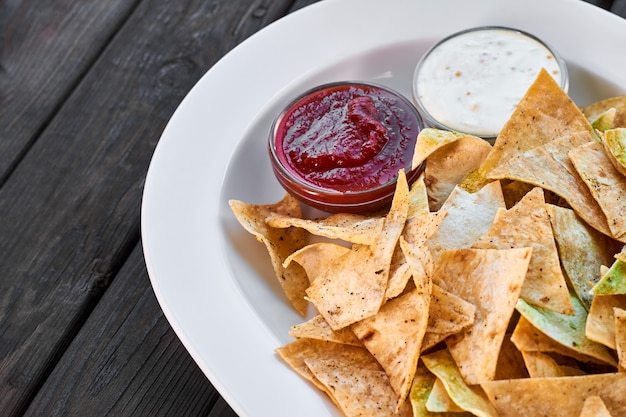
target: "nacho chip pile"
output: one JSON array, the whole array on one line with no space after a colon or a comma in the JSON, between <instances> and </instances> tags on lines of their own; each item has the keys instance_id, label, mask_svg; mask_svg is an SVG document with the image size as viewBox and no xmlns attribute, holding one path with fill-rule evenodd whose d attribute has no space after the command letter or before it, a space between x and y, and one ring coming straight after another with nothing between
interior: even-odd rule
<instances>
[{"instance_id":1,"label":"nacho chip pile","mask_svg":"<svg viewBox=\"0 0 626 417\"><path fill-rule=\"evenodd\" d=\"M304 318L288 332L295 340L275 350L283 361L319 391L325 393L345 416L626 416L626 175L626 98L617 97L579 109L545 71L541 72L492 146L477 137L426 128L419 135L414 158L415 165L427 161L423 175L409 188L404 172L400 171L395 196L388 211L368 214L338 214L319 219L304 219L296 201L288 195L278 203L259 206L231 200L231 208L243 227L265 244L286 297Z\"/></svg>"}]
</instances>

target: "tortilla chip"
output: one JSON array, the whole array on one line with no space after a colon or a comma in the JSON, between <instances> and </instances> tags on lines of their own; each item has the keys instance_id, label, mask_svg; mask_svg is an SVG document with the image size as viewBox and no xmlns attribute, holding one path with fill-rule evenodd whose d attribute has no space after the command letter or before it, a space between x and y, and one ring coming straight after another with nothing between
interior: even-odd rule
<instances>
[{"instance_id":1,"label":"tortilla chip","mask_svg":"<svg viewBox=\"0 0 626 417\"><path fill-rule=\"evenodd\" d=\"M479 188L487 182L492 170L497 166L505 164L511 157L544 145L556 138L576 132L586 132L589 138L593 138L593 129L581 111L548 73L542 69L522 99L496 139L493 149L484 162L464 184L464 188L470 190Z\"/></svg>"},{"instance_id":2,"label":"tortilla chip","mask_svg":"<svg viewBox=\"0 0 626 417\"><path fill-rule=\"evenodd\" d=\"M304 338L313 339L357 346L362 346L362 344L350 328L346 328L335 331L333 331L323 318L322 316L318 315L303 323L292 326L289 332L289 335L295 338Z\"/></svg>"},{"instance_id":3,"label":"tortilla chip","mask_svg":"<svg viewBox=\"0 0 626 417\"><path fill-rule=\"evenodd\" d=\"M612 108L616 111L613 121L613 128L622 127L626 127L626 96L619 96L602 100L583 107L581 109L585 116L590 120L594 120L607 111Z\"/></svg>"},{"instance_id":4,"label":"tortilla chip","mask_svg":"<svg viewBox=\"0 0 626 417\"><path fill-rule=\"evenodd\" d=\"M463 249L443 252L433 275L433 283L475 305L476 310L474 323L454 336L447 338L446 343L462 374L468 384L476 384L484 380L494 378L501 345L510 319L514 311L528 267L532 252L532 248L516 248L507 250L487 249Z\"/></svg>"},{"instance_id":5,"label":"tortilla chip","mask_svg":"<svg viewBox=\"0 0 626 417\"><path fill-rule=\"evenodd\" d=\"M622 175L626 175L626 127L611 129L604 132L603 142L607 157L617 171Z\"/></svg>"},{"instance_id":6,"label":"tortilla chip","mask_svg":"<svg viewBox=\"0 0 626 417\"><path fill-rule=\"evenodd\" d=\"M609 411L600 396L590 396L585 399L581 413L579 417L613 417Z\"/></svg>"},{"instance_id":7,"label":"tortilla chip","mask_svg":"<svg viewBox=\"0 0 626 417\"><path fill-rule=\"evenodd\" d=\"M372 244L378 237L382 230L384 219L380 217L369 217L357 214L343 213L337 213L321 219L312 220L295 217L277 213L273 213L267 218L267 222L271 227L278 228L298 227L306 230L314 235L334 239L340 239L351 243Z\"/></svg>"},{"instance_id":8,"label":"tortilla chip","mask_svg":"<svg viewBox=\"0 0 626 417\"><path fill-rule=\"evenodd\" d=\"M444 349L430 354L422 356L422 360L430 372L436 375L442 382L450 398L462 409L480 417L497 417L498 413L487 399L479 387L468 385L464 380L458 367L449 351Z\"/></svg>"},{"instance_id":9,"label":"tortilla chip","mask_svg":"<svg viewBox=\"0 0 626 417\"><path fill-rule=\"evenodd\" d=\"M376 314L384 301L389 274L391 259L407 218L409 189L404 172L400 170L396 190L390 211L386 217L382 233L373 245L354 244L349 252L339 257L329 260L324 267L318 270L318 275L310 278L312 283L305 293L334 331Z\"/></svg>"},{"instance_id":10,"label":"tortilla chip","mask_svg":"<svg viewBox=\"0 0 626 417\"><path fill-rule=\"evenodd\" d=\"M585 330L586 335L589 339L602 344L612 349L616 349L616 336L614 310L615 308L626 309L626 295L622 294L614 295L596 295L593 301L587 318Z\"/></svg>"},{"instance_id":11,"label":"tortilla chip","mask_svg":"<svg viewBox=\"0 0 626 417\"><path fill-rule=\"evenodd\" d=\"M581 413L586 399L592 396L600 396L613 416L621 416L626 415L626 401L623 393L626 388L626 373L608 373L604 374L565 377L535 378L495 381L489 381L481 384L489 399L502 416L513 417L543 416L558 417L566 417L577 416Z\"/></svg>"},{"instance_id":12,"label":"tortilla chip","mask_svg":"<svg viewBox=\"0 0 626 417\"><path fill-rule=\"evenodd\" d=\"M305 299L305 291L309 284L306 273L300 265L295 264L284 267L282 262L292 253L305 245L305 235L303 230L295 228L283 229L278 229L271 227L264 220L275 213L287 215L293 217L302 217L301 208L299 202L287 193L279 203L264 205L254 205L235 200L230 200L229 204L233 213L241 225L259 241L263 243L268 251L277 278L280 283L285 294L295 309L304 317L308 304Z\"/></svg>"},{"instance_id":13,"label":"tortilla chip","mask_svg":"<svg viewBox=\"0 0 626 417\"><path fill-rule=\"evenodd\" d=\"M615 326L615 338L616 350L618 358L618 367L621 372L626 371L626 309L622 308L614 308Z\"/></svg>"},{"instance_id":14,"label":"tortilla chip","mask_svg":"<svg viewBox=\"0 0 626 417\"><path fill-rule=\"evenodd\" d=\"M532 247L532 254L520 295L525 300L533 304L554 310L566 314L573 314L574 310L570 298L566 281L563 275L549 217L546 209L543 190L538 187L530 191L522 200L509 210L497 217L492 226L483 236L476 241L473 247L483 249L499 249Z\"/></svg>"},{"instance_id":15,"label":"tortilla chip","mask_svg":"<svg viewBox=\"0 0 626 417\"><path fill-rule=\"evenodd\" d=\"M600 132L604 132L608 130L613 129L615 125L615 119L618 111L614 108L610 108L593 119L589 120L593 129Z\"/></svg>"},{"instance_id":16,"label":"tortilla chip","mask_svg":"<svg viewBox=\"0 0 626 417\"><path fill-rule=\"evenodd\" d=\"M410 393L410 400L413 410L413 417L469 417L473 415L470 413L460 413L456 412L452 413L448 413L432 412L428 410L426 405L430 395L437 380L437 377L428 370L422 362L420 362L413 381Z\"/></svg>"},{"instance_id":17,"label":"tortilla chip","mask_svg":"<svg viewBox=\"0 0 626 417\"><path fill-rule=\"evenodd\" d=\"M475 317L476 307L472 304L434 284L432 290L427 330L422 343L422 352L423 352L437 345L448 337L458 333L473 324Z\"/></svg>"},{"instance_id":18,"label":"tortilla chip","mask_svg":"<svg viewBox=\"0 0 626 417\"><path fill-rule=\"evenodd\" d=\"M603 234L588 226L573 210L553 205L547 205L547 211L549 215L560 258L560 262L573 290L584 305L586 309L590 308L593 296L589 289L599 280L600 266L611 263L611 255L617 248L614 241Z\"/></svg>"},{"instance_id":19,"label":"tortilla chip","mask_svg":"<svg viewBox=\"0 0 626 417\"><path fill-rule=\"evenodd\" d=\"M416 168L429 158L429 156L438 150L448 145L467 137L473 137L473 136L463 133L433 128L423 128L418 135L412 161L412 169ZM478 139L484 142L484 140L476 137Z\"/></svg>"},{"instance_id":20,"label":"tortilla chip","mask_svg":"<svg viewBox=\"0 0 626 417\"><path fill-rule=\"evenodd\" d=\"M421 343L427 328L429 304L431 295L430 282L425 282L424 285L410 292L385 303L377 314L352 325L352 329L356 335L382 366L389 377L390 383L397 395L398 404L402 404L408 395L421 351Z\"/></svg>"},{"instance_id":21,"label":"tortilla chip","mask_svg":"<svg viewBox=\"0 0 626 417\"><path fill-rule=\"evenodd\" d=\"M626 294L626 262L619 259L616 259L608 270L603 273L599 281L593 286L591 291L596 295L607 295Z\"/></svg>"},{"instance_id":22,"label":"tortilla chip","mask_svg":"<svg viewBox=\"0 0 626 417\"><path fill-rule=\"evenodd\" d=\"M412 417L410 405L406 403L398 408L394 392L384 371L371 369L374 365L364 366L359 362L355 362L343 354L335 358L313 357L305 358L304 361L312 373L342 411L346 417L360 416L367 417Z\"/></svg>"},{"instance_id":23,"label":"tortilla chip","mask_svg":"<svg viewBox=\"0 0 626 417\"><path fill-rule=\"evenodd\" d=\"M427 189L424 180L424 174L422 173L411 185L409 193L409 206L407 218L410 219L428 214L430 210L429 207Z\"/></svg>"},{"instance_id":24,"label":"tortilla chip","mask_svg":"<svg viewBox=\"0 0 626 417\"><path fill-rule=\"evenodd\" d=\"M579 375L584 375L585 373L578 368L559 365L555 359L546 353L540 352L529 351L522 353L526 367L531 378L561 377Z\"/></svg>"},{"instance_id":25,"label":"tortilla chip","mask_svg":"<svg viewBox=\"0 0 626 417\"><path fill-rule=\"evenodd\" d=\"M387 288L385 294L385 299L388 300L396 297L404 292L408 288L407 285L412 277L411 270L400 250L397 250L397 259L392 261L390 269L390 275Z\"/></svg>"},{"instance_id":26,"label":"tortilla chip","mask_svg":"<svg viewBox=\"0 0 626 417\"><path fill-rule=\"evenodd\" d=\"M447 392L445 387L441 379L436 379L434 383L426 404L426 407L428 411L440 413L447 412L464 412L465 410L456 404Z\"/></svg>"},{"instance_id":27,"label":"tortilla chip","mask_svg":"<svg viewBox=\"0 0 626 417\"><path fill-rule=\"evenodd\" d=\"M463 181L470 173L481 165L492 148L488 142L481 138L461 135L458 139L449 143L433 151L428 158L424 173L424 179L428 192L428 199L430 210L435 211L439 210L455 187ZM450 131L449 134L456 135Z\"/></svg>"},{"instance_id":28,"label":"tortilla chip","mask_svg":"<svg viewBox=\"0 0 626 417\"><path fill-rule=\"evenodd\" d=\"M281 359L300 376L311 383L319 389L328 393L327 389L317 380L305 362L306 358L315 358L330 359L340 357L344 357L360 367L371 370L378 371L383 371L380 366L367 350L362 347L341 344L312 339L302 338L292 342L275 350Z\"/></svg>"},{"instance_id":29,"label":"tortilla chip","mask_svg":"<svg viewBox=\"0 0 626 417\"><path fill-rule=\"evenodd\" d=\"M497 365L495 379L503 379L524 378L529 376L522 354L512 342L510 334L506 334L501 347Z\"/></svg>"},{"instance_id":30,"label":"tortilla chip","mask_svg":"<svg viewBox=\"0 0 626 417\"><path fill-rule=\"evenodd\" d=\"M511 336L511 340L521 352L541 352L560 355L566 357L572 358L580 362L599 366L605 364L605 362L580 353L575 350L556 341L552 338L539 330L524 317L521 316Z\"/></svg>"},{"instance_id":31,"label":"tortilla chip","mask_svg":"<svg viewBox=\"0 0 626 417\"><path fill-rule=\"evenodd\" d=\"M586 331L587 312L582 303L574 295L571 297L575 310L575 314L571 315L567 315L559 313L529 304L523 300L519 299L516 307L520 314L542 333L561 345L570 349L582 355L588 356L597 360L613 366L616 364L613 357L606 347L587 338Z\"/></svg>"},{"instance_id":32,"label":"tortilla chip","mask_svg":"<svg viewBox=\"0 0 626 417\"><path fill-rule=\"evenodd\" d=\"M494 181L475 193L470 193L458 187L455 188L442 208L447 214L437 229L426 243L431 252L433 260L435 263L443 250L470 248L478 238L482 235L491 227L498 209L506 207L499 181Z\"/></svg>"},{"instance_id":33,"label":"tortilla chip","mask_svg":"<svg viewBox=\"0 0 626 417\"><path fill-rule=\"evenodd\" d=\"M626 233L626 177L616 170L608 158L602 145L596 142L592 142L583 146L577 147L569 152L569 156L578 173L585 183L606 217L612 236L617 239L623 238Z\"/></svg>"},{"instance_id":34,"label":"tortilla chip","mask_svg":"<svg viewBox=\"0 0 626 417\"><path fill-rule=\"evenodd\" d=\"M347 247L337 244L329 242L319 242L307 245L300 249L294 252L286 258L283 263L284 267L286 268L293 262L300 264L304 269L308 277L314 277L319 275L318 271L325 266L328 260L334 259L346 254L350 250Z\"/></svg>"},{"instance_id":35,"label":"tortilla chip","mask_svg":"<svg viewBox=\"0 0 626 417\"><path fill-rule=\"evenodd\" d=\"M579 146L593 141L593 137L587 132L562 136L545 145L517 155L492 170L488 177L492 179L510 179L526 182L553 192L563 198L576 213L592 227L607 235L612 237L606 217L584 183L580 178L567 154L571 150Z\"/></svg>"}]
</instances>

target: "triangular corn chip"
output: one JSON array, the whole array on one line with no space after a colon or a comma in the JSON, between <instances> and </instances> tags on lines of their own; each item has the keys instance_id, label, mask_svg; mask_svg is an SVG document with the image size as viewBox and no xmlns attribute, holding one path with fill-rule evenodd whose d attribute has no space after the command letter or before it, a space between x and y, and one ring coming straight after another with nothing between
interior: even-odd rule
<instances>
[{"instance_id":1,"label":"triangular corn chip","mask_svg":"<svg viewBox=\"0 0 626 417\"><path fill-rule=\"evenodd\" d=\"M497 217L492 226L473 246L474 248L493 249L532 247L532 254L520 296L528 302L566 314L572 314L574 311L566 281L563 275L549 217L546 209L543 190L538 187L532 190L513 207Z\"/></svg>"},{"instance_id":2,"label":"triangular corn chip","mask_svg":"<svg viewBox=\"0 0 626 417\"><path fill-rule=\"evenodd\" d=\"M436 285L433 285L430 306L428 325L422 344L422 351L432 348L444 340L448 337L458 333L474 323L475 317L476 307L472 304Z\"/></svg>"},{"instance_id":3,"label":"triangular corn chip","mask_svg":"<svg viewBox=\"0 0 626 417\"><path fill-rule=\"evenodd\" d=\"M558 343L580 354L594 358L610 365L615 365L615 360L606 347L587 338L585 330L587 317L588 314L582 303L573 295L571 298L575 309L575 314L571 315L567 315L559 313L529 304L522 299L518 300L517 309L524 318L540 331Z\"/></svg>"},{"instance_id":4,"label":"triangular corn chip","mask_svg":"<svg viewBox=\"0 0 626 417\"><path fill-rule=\"evenodd\" d=\"M496 179L511 179L529 183L546 189L562 197L576 212L583 219L592 227L607 235L612 236L606 217L584 183L580 178L567 154L571 150L594 140L589 132L584 132L561 137L552 141L547 144L516 155L493 169L489 174L489 178Z\"/></svg>"},{"instance_id":5,"label":"triangular corn chip","mask_svg":"<svg viewBox=\"0 0 626 417\"><path fill-rule=\"evenodd\" d=\"M599 294L594 297L586 322L585 333L589 339L602 344L612 349L616 349L616 340L614 308L626 309L626 294L603 295Z\"/></svg>"},{"instance_id":6,"label":"triangular corn chip","mask_svg":"<svg viewBox=\"0 0 626 417\"><path fill-rule=\"evenodd\" d=\"M398 407L395 394L384 371L372 369L373 365L363 366L360 362L356 362L343 354L336 357L308 357L303 360L313 375L347 417L361 416L366 417L412 417L411 409L408 402Z\"/></svg>"},{"instance_id":7,"label":"triangular corn chip","mask_svg":"<svg viewBox=\"0 0 626 417\"><path fill-rule=\"evenodd\" d=\"M328 261L324 268L320 268L318 276L311 276L311 285L306 291L308 298L334 331L376 314L384 301L388 281L391 260L398 240L404 227L408 211L408 197L409 191L404 172L400 171L391 208L385 219L383 230L376 242L372 245L354 244L346 254Z\"/></svg>"},{"instance_id":8,"label":"triangular corn chip","mask_svg":"<svg viewBox=\"0 0 626 417\"><path fill-rule=\"evenodd\" d=\"M431 294L430 283L425 283L423 287L409 292L385 303L377 314L352 325L352 329L356 335L382 366L389 377L390 382L398 398L398 403L402 404L408 395L421 351L421 344L428 324L428 312Z\"/></svg>"},{"instance_id":9,"label":"triangular corn chip","mask_svg":"<svg viewBox=\"0 0 626 417\"><path fill-rule=\"evenodd\" d=\"M609 411L600 396L591 396L586 398L584 403L583 408L579 417L613 417Z\"/></svg>"},{"instance_id":10,"label":"triangular corn chip","mask_svg":"<svg viewBox=\"0 0 626 417\"><path fill-rule=\"evenodd\" d=\"M421 357L428 370L437 376L443 383L450 398L462 409L480 417L498 417L498 414L479 387L468 385L464 380L454 360L448 351L444 349Z\"/></svg>"},{"instance_id":11,"label":"triangular corn chip","mask_svg":"<svg viewBox=\"0 0 626 417\"><path fill-rule=\"evenodd\" d=\"M607 295L626 294L626 262L619 259L616 259L608 270L603 273L599 281L591 289L594 295Z\"/></svg>"},{"instance_id":12,"label":"triangular corn chip","mask_svg":"<svg viewBox=\"0 0 626 417\"><path fill-rule=\"evenodd\" d=\"M362 346L362 344L350 328L346 328L333 331L323 318L319 314L311 319L303 323L292 326L289 335L296 338L305 338L314 339L358 346Z\"/></svg>"},{"instance_id":13,"label":"triangular corn chip","mask_svg":"<svg viewBox=\"0 0 626 417\"><path fill-rule=\"evenodd\" d=\"M612 108L616 111L613 122L613 127L626 127L626 96L617 96L598 101L583 107L581 109L585 116L590 120L594 120L607 111Z\"/></svg>"},{"instance_id":14,"label":"triangular corn chip","mask_svg":"<svg viewBox=\"0 0 626 417\"><path fill-rule=\"evenodd\" d=\"M410 398L413 410L413 417L472 417L473 413L465 412L460 413L458 412L432 412L427 409L427 403L436 382L438 380L436 376L429 371L420 360L413 382L410 393Z\"/></svg>"},{"instance_id":15,"label":"triangular corn chip","mask_svg":"<svg viewBox=\"0 0 626 417\"><path fill-rule=\"evenodd\" d=\"M340 239L351 243L372 244L378 237L381 233L384 221L383 217L370 217L357 214L345 213L341 213L333 214L325 218L317 219L303 219L299 217L288 216L283 214L274 213L267 218L267 222L271 227L280 228L296 227L304 229L314 235L334 239Z\"/></svg>"},{"instance_id":16,"label":"triangular corn chip","mask_svg":"<svg viewBox=\"0 0 626 417\"><path fill-rule=\"evenodd\" d=\"M474 323L456 335L446 339L446 343L460 370L467 383L476 384L484 380L494 379L501 345L520 292L532 253L529 247L503 250L491 249L464 249L443 252L433 275L433 283L475 305L476 311Z\"/></svg>"},{"instance_id":17,"label":"triangular corn chip","mask_svg":"<svg viewBox=\"0 0 626 417\"><path fill-rule=\"evenodd\" d=\"M448 393L441 379L437 379L434 384L426 404L426 407L428 411L440 413L449 412L454 412L457 413L466 411L455 403Z\"/></svg>"},{"instance_id":18,"label":"triangular corn chip","mask_svg":"<svg viewBox=\"0 0 626 417\"><path fill-rule=\"evenodd\" d=\"M595 284L600 278L599 273L601 266L611 263L611 254L617 250L617 246L612 239L590 227L571 209L548 204L546 208L550 218L554 236L557 244L561 264L571 285L571 287L588 310L594 297L590 291L591 285Z\"/></svg>"},{"instance_id":19,"label":"triangular corn chip","mask_svg":"<svg viewBox=\"0 0 626 417\"><path fill-rule=\"evenodd\" d=\"M626 387L626 373L607 373L603 374L563 377L539 378L532 378L496 381L489 381L481 384L488 397L502 416L513 417L543 416L558 417L566 417L579 416L583 408L585 400L592 396L600 396L612 416L626 416L626 398L624 394Z\"/></svg>"},{"instance_id":20,"label":"triangular corn chip","mask_svg":"<svg viewBox=\"0 0 626 417\"><path fill-rule=\"evenodd\" d=\"M607 156L603 146L597 142L591 142L569 151L569 156L579 175L585 183L607 219L608 225L613 237L617 239L623 238L626 233L626 177L615 168Z\"/></svg>"},{"instance_id":21,"label":"triangular corn chip","mask_svg":"<svg viewBox=\"0 0 626 417\"><path fill-rule=\"evenodd\" d=\"M499 208L504 208L505 204L499 181L494 181L475 193L469 193L458 187L454 189L444 204L441 210L445 210L447 214L435 232L426 242L431 251L433 259L436 263L441 251L455 249L468 248L491 227L496 214Z\"/></svg>"},{"instance_id":22,"label":"triangular corn chip","mask_svg":"<svg viewBox=\"0 0 626 417\"><path fill-rule=\"evenodd\" d=\"M265 221L268 217L275 213L287 215L293 217L301 217L302 213L299 202L287 193L279 203L264 205L255 205L236 200L229 201L232 211L241 225L258 240L266 246L277 278L281 285L284 292L291 303L298 312L304 316L308 305L305 299L305 291L309 284L306 273L300 265L295 264L284 267L282 262L292 253L305 245L305 235L303 230L297 229L279 229L271 227Z\"/></svg>"}]
</instances>

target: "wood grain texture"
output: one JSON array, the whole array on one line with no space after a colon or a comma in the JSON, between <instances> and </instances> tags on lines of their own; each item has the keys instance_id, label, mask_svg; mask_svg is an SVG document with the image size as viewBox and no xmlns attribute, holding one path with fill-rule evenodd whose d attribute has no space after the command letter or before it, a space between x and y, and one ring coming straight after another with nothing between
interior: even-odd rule
<instances>
[{"instance_id":1,"label":"wood grain texture","mask_svg":"<svg viewBox=\"0 0 626 417\"><path fill-rule=\"evenodd\" d=\"M39 394L28 409L25 416L206 416L218 399L218 395L188 354L171 329L154 297L143 262L141 247L137 246L126 263L63 356Z\"/></svg>"},{"instance_id":2,"label":"wood grain texture","mask_svg":"<svg viewBox=\"0 0 626 417\"><path fill-rule=\"evenodd\" d=\"M19 415L39 389L139 239L140 210L142 187L152 153L165 124L183 97L205 71L235 45L286 11L289 2L261 0L251 2L213 1L176 1L143 0L50 121L0 190L0 251L2 255L0 289L0 414L4 416ZM85 28L76 27L76 38ZM81 18L86 25L94 18Z\"/></svg>"},{"instance_id":3,"label":"wood grain texture","mask_svg":"<svg viewBox=\"0 0 626 417\"><path fill-rule=\"evenodd\" d=\"M0 185L4 180L79 81L135 6L138 0L51 0L47 1L16 0L0 2Z\"/></svg>"}]
</instances>

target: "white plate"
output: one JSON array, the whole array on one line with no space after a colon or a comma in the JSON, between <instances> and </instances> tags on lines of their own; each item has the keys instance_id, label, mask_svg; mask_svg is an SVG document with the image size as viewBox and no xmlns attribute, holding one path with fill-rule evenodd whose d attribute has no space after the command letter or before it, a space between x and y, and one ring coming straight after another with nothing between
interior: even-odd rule
<instances>
[{"instance_id":1,"label":"white plate","mask_svg":"<svg viewBox=\"0 0 626 417\"><path fill-rule=\"evenodd\" d=\"M427 0L326 0L282 18L243 42L213 67L189 93L168 124L157 147L146 180L142 210L142 234L147 267L157 297L170 323L196 362L238 414L243 417L292 416L339 416L334 406L275 357L274 349L290 341L287 330L301 319L286 303L276 284L264 247L243 231L230 212L227 201L232 198L254 203L276 202L284 193L272 175L266 151L266 139L271 120L280 107L296 94L319 83L344 79L375 80L409 95L412 70L420 55L439 38L467 27L492 24L515 27L533 33L554 46L568 62L571 77L570 94L579 106L614 95L626 94L626 55L622 52L626 41L626 20L577 0L450 0L434 2Z\"/></svg>"}]
</instances>

